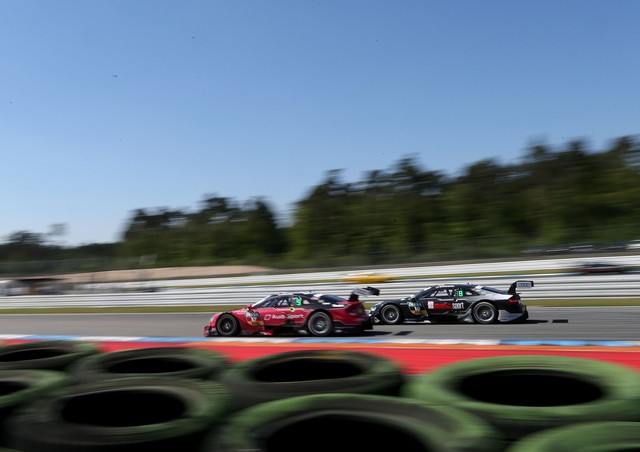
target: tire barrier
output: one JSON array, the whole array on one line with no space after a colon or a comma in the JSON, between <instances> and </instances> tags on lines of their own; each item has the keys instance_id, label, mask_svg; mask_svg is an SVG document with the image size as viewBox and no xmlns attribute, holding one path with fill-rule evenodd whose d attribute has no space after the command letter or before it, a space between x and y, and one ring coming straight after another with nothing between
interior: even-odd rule
<instances>
[{"instance_id":1,"label":"tire barrier","mask_svg":"<svg viewBox=\"0 0 640 452\"><path fill-rule=\"evenodd\" d=\"M254 447L254 451L291 450L315 431L341 430L358 433L346 435L356 449L378 446L382 438L400 436L398 442L406 452L425 451L491 450L509 452L574 449L587 451L640 450L635 438L640 421L640 373L630 367L594 359L539 355L505 356L473 359L445 365L423 374L404 374L394 361L377 354L346 349L293 350L229 363L221 352L185 346L155 347L102 352L94 345L76 341L42 341L0 346L0 363L36 368L0 370L0 451L144 451L173 450L216 451L223 447ZM484 424L485 443L469 432L458 442L456 416L470 425ZM352 411L345 405L328 406L341 397L354 406ZM567 448L549 449L550 441ZM37 368L41 366L58 367L67 371ZM394 412L393 403L404 404ZM413 428L423 422L432 426Z\"/></svg>"},{"instance_id":2,"label":"tire barrier","mask_svg":"<svg viewBox=\"0 0 640 452\"><path fill-rule=\"evenodd\" d=\"M578 423L602 421L640 421L640 373L630 368L608 362L579 358L535 355L481 358L449 364L411 379L404 386L402 396L433 404L440 404L459 408L477 415L489 421L511 442L540 430Z\"/></svg>"},{"instance_id":3,"label":"tire barrier","mask_svg":"<svg viewBox=\"0 0 640 452\"><path fill-rule=\"evenodd\" d=\"M375 354L344 349L334 350L315 349L283 352L237 362L221 373L218 379L232 395L235 409L239 410L260 403L296 396L325 393L353 393L398 396L406 378L399 366L394 361Z\"/></svg>"},{"instance_id":4,"label":"tire barrier","mask_svg":"<svg viewBox=\"0 0 640 452\"><path fill-rule=\"evenodd\" d=\"M640 422L622 422L610 421L608 422L597 422L578 424L555 428L546 430L529 435L517 441L508 448L506 452L547 452L551 450L555 452L607 452L636 451L640 450Z\"/></svg>"},{"instance_id":5,"label":"tire barrier","mask_svg":"<svg viewBox=\"0 0 640 452\"><path fill-rule=\"evenodd\" d=\"M268 402L234 413L222 428L207 437L200 452L223 452L260 451L295 452L306 449L315 450L335 448L339 450L380 450L382 443L404 452L464 452L500 451L502 439L495 429L479 417L452 407L431 406L400 397L362 394L338 394L332 393L300 396ZM330 440L325 436L339 431L339 439Z\"/></svg>"},{"instance_id":6,"label":"tire barrier","mask_svg":"<svg viewBox=\"0 0 640 452\"><path fill-rule=\"evenodd\" d=\"M4 427L5 421L13 412L31 402L47 394L56 389L70 385L70 378L63 372L51 370L31 369L21 369L19 370L0 370L0 426L2 426L0 437L0 446L5 446L5 431Z\"/></svg>"},{"instance_id":7,"label":"tire barrier","mask_svg":"<svg viewBox=\"0 0 640 452\"><path fill-rule=\"evenodd\" d=\"M198 378L215 380L218 375L229 362L224 354L208 349L203 349L184 347L152 347L99 353L85 357L77 361L68 368L68 372L76 381L85 382L133 376L165 376L175 378Z\"/></svg>"},{"instance_id":8,"label":"tire barrier","mask_svg":"<svg viewBox=\"0 0 640 452\"><path fill-rule=\"evenodd\" d=\"M8 344L0 345L0 370L21 369L34 369L66 371L69 365L78 360L87 356L95 354L99 352L99 348L96 344L89 342L62 340L47 340L43 341L37 341L14 344Z\"/></svg>"},{"instance_id":9,"label":"tire barrier","mask_svg":"<svg viewBox=\"0 0 640 452\"><path fill-rule=\"evenodd\" d=\"M55 390L47 395L16 410L6 421L7 447L26 452L36 451L40 452L57 451L73 452L108 451L116 450L121 451L197 450L205 434L215 430L229 412L230 400L227 391L217 382L194 379L179 379L163 377L130 377L80 384Z\"/></svg>"}]
</instances>

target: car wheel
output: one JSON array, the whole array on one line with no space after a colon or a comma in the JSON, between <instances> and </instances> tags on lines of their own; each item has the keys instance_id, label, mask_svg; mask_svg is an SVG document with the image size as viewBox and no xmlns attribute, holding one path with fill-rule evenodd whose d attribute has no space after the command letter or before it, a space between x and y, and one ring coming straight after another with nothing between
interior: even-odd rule
<instances>
[{"instance_id":1,"label":"car wheel","mask_svg":"<svg viewBox=\"0 0 640 452\"><path fill-rule=\"evenodd\" d=\"M343 434L333 447L340 450L380 450L382 444L392 444L394 449L405 451L451 451L480 452L501 450L502 441L496 430L481 418L461 410L445 406L432 406L397 397L360 394L314 394L267 402L232 415L226 424L205 438L201 452L277 451L282 452L299 452L301 444L309 444L310 439L309 432L316 432L331 436L333 432L351 432L354 434ZM315 435L315 441L321 440Z\"/></svg>"},{"instance_id":2,"label":"car wheel","mask_svg":"<svg viewBox=\"0 0 640 452\"><path fill-rule=\"evenodd\" d=\"M586 449L596 451L625 451L640 450L640 422L604 421L606 422L589 422L548 429L529 435L514 443L508 448L508 452L546 452L552 450L559 452L572 452Z\"/></svg>"},{"instance_id":3,"label":"car wheel","mask_svg":"<svg viewBox=\"0 0 640 452\"><path fill-rule=\"evenodd\" d=\"M66 371L67 367L79 359L98 353L99 349L96 344L89 342L66 340L43 340L3 345L0 346L0 370L19 369L40 369Z\"/></svg>"},{"instance_id":4,"label":"car wheel","mask_svg":"<svg viewBox=\"0 0 640 452\"><path fill-rule=\"evenodd\" d=\"M115 450L120 451L131 451L197 450L206 434L221 425L228 415L231 401L223 387L217 382L194 379L177 379L162 377L129 377L80 384L54 390L17 410L5 423L7 434L7 447L18 450L47 452L51 451L82 452Z\"/></svg>"},{"instance_id":5,"label":"car wheel","mask_svg":"<svg viewBox=\"0 0 640 452\"><path fill-rule=\"evenodd\" d=\"M331 334L333 330L333 323L331 317L326 313L321 311L311 314L307 322L307 328L310 333L314 336L323 337L327 336Z\"/></svg>"},{"instance_id":6,"label":"car wheel","mask_svg":"<svg viewBox=\"0 0 640 452\"><path fill-rule=\"evenodd\" d=\"M344 349L313 349L291 351L272 354L236 362L224 369L217 379L228 389L234 402L234 409L238 410L261 403L295 396L325 393L348 393L373 394L395 396L399 395L406 378L402 370L396 362L376 354Z\"/></svg>"},{"instance_id":7,"label":"car wheel","mask_svg":"<svg viewBox=\"0 0 640 452\"><path fill-rule=\"evenodd\" d=\"M494 305L488 302L478 302L473 308L473 318L476 323L483 324L487 324L496 323L498 316L498 312Z\"/></svg>"},{"instance_id":8,"label":"car wheel","mask_svg":"<svg viewBox=\"0 0 640 452\"><path fill-rule=\"evenodd\" d=\"M397 305L390 304L383 307L380 313L380 317L383 323L389 325L394 325L399 324L403 322L403 317L400 309Z\"/></svg>"},{"instance_id":9,"label":"car wheel","mask_svg":"<svg viewBox=\"0 0 640 452\"><path fill-rule=\"evenodd\" d=\"M583 358L539 355L524 355L520 356L501 356L468 360L446 365L427 373L415 376L404 385L402 395L431 404L445 404L469 411L490 421L510 440L516 440L524 436L544 429L582 422L601 421L634 421L640 419L640 375L632 368L608 362Z\"/></svg>"},{"instance_id":10,"label":"car wheel","mask_svg":"<svg viewBox=\"0 0 640 452\"><path fill-rule=\"evenodd\" d=\"M240 329L238 322L236 318L229 314L221 315L216 324L216 328L218 335L228 337L233 336L238 336Z\"/></svg>"},{"instance_id":11,"label":"car wheel","mask_svg":"<svg viewBox=\"0 0 640 452\"><path fill-rule=\"evenodd\" d=\"M71 365L68 372L76 381L82 382L97 381L106 379L139 376L165 376L175 378L201 378L214 380L228 362L226 356L212 349L202 349L187 347L151 347L99 353L84 358Z\"/></svg>"}]
</instances>

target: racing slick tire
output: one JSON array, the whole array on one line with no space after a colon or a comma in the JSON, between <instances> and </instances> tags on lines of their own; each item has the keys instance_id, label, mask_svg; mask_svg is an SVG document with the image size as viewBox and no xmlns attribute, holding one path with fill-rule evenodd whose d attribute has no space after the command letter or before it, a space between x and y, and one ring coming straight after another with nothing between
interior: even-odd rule
<instances>
[{"instance_id":1,"label":"racing slick tire","mask_svg":"<svg viewBox=\"0 0 640 452\"><path fill-rule=\"evenodd\" d=\"M404 318L400 309L398 306L391 304L384 306L381 310L379 316L383 324L390 325L397 325L403 323Z\"/></svg>"},{"instance_id":2,"label":"racing slick tire","mask_svg":"<svg viewBox=\"0 0 640 452\"><path fill-rule=\"evenodd\" d=\"M548 429L526 436L512 444L506 451L511 452L546 452L552 450L556 452L573 452L577 451L592 452L636 451L640 449L640 422L604 421L606 422L589 422Z\"/></svg>"},{"instance_id":3,"label":"racing slick tire","mask_svg":"<svg viewBox=\"0 0 640 452\"><path fill-rule=\"evenodd\" d=\"M178 379L163 377L130 377L80 384L55 390L15 411L5 424L8 447L23 451L47 452L52 451L79 452L101 451L153 452L173 450L198 450L205 436L222 424L228 414L229 402L228 394L218 382L195 379Z\"/></svg>"},{"instance_id":4,"label":"racing slick tire","mask_svg":"<svg viewBox=\"0 0 640 452\"><path fill-rule=\"evenodd\" d=\"M65 372L55 370L39 369L17 369L15 370L0 370L0 426L4 426L5 421L14 411L31 402L54 390L71 384L71 380ZM6 439L6 434L3 427L0 432L0 448L5 445Z\"/></svg>"},{"instance_id":5,"label":"racing slick tire","mask_svg":"<svg viewBox=\"0 0 640 452\"><path fill-rule=\"evenodd\" d=\"M220 336L227 337L238 336L240 332L240 327L237 319L233 315L229 314L222 314L218 320L217 319L216 328L217 334Z\"/></svg>"},{"instance_id":6,"label":"racing slick tire","mask_svg":"<svg viewBox=\"0 0 640 452\"><path fill-rule=\"evenodd\" d=\"M496 322L498 318L498 311L494 305L489 302L483 302L478 303L473 307L472 314L474 322L480 324L491 324Z\"/></svg>"},{"instance_id":7,"label":"racing slick tire","mask_svg":"<svg viewBox=\"0 0 640 452\"><path fill-rule=\"evenodd\" d=\"M76 381L85 382L125 377L140 376L165 376L175 378L198 378L214 380L221 371L223 367L229 363L225 355L212 349L201 349L189 347L152 347L99 353L84 358L77 361L69 367L68 372Z\"/></svg>"},{"instance_id":8,"label":"racing slick tire","mask_svg":"<svg viewBox=\"0 0 640 452\"><path fill-rule=\"evenodd\" d=\"M403 396L429 403L450 405L473 413L491 422L510 442L540 430L577 423L597 421L640 421L640 374L632 368L609 362L582 358L539 355L478 358L445 365L427 373L416 375L403 386Z\"/></svg>"},{"instance_id":9,"label":"racing slick tire","mask_svg":"<svg viewBox=\"0 0 640 452\"><path fill-rule=\"evenodd\" d=\"M232 395L234 410L239 410L260 403L296 396L320 393L352 393L394 396L399 395L406 378L402 370L396 362L379 355L360 351L341 349L334 350L324 349L313 349L282 352L235 362L222 371L218 379Z\"/></svg>"},{"instance_id":10,"label":"racing slick tire","mask_svg":"<svg viewBox=\"0 0 640 452\"><path fill-rule=\"evenodd\" d=\"M35 341L11 344L0 345L0 370L19 369L37 369L66 371L70 365L80 359L101 352L96 344L88 342L69 340L43 340L41 341Z\"/></svg>"},{"instance_id":11,"label":"racing slick tire","mask_svg":"<svg viewBox=\"0 0 640 452\"><path fill-rule=\"evenodd\" d=\"M302 446L320 440L310 432L325 436L312 450L320 450L324 448L340 450L381 450L381 443L400 451L468 452L499 451L503 440L491 425L475 415L454 408L443 406L433 406L398 397L364 394L313 394L268 402L234 413L219 430L208 435L200 452L223 452L262 451L295 452L306 449ZM342 432L331 444L328 437L333 432Z\"/></svg>"},{"instance_id":12,"label":"racing slick tire","mask_svg":"<svg viewBox=\"0 0 640 452\"><path fill-rule=\"evenodd\" d=\"M319 311L311 314L307 321L307 329L311 335L318 337L325 337L330 335L333 331L333 322L329 314L323 311Z\"/></svg>"}]
</instances>

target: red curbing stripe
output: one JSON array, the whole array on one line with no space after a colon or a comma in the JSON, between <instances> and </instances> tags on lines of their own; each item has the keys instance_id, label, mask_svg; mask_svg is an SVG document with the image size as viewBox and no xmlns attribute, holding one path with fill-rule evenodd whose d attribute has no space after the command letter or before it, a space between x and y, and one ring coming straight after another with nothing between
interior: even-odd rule
<instances>
[{"instance_id":1,"label":"red curbing stripe","mask_svg":"<svg viewBox=\"0 0 640 452\"><path fill-rule=\"evenodd\" d=\"M155 347L192 347L213 349L225 355L232 361L239 361L272 354L295 350L307 350L333 348L346 348L380 355L396 362L406 374L416 374L428 372L441 366L463 360L487 357L510 355L548 355L586 358L607 361L627 366L640 372L640 348L628 347L616 347L582 346L578 347L562 346L454 345L408 344L386 344L366 345L355 343L321 343L303 344L291 342L280 343L258 342L254 343L228 342L223 343L209 342L179 342L175 343L159 342L141 342L97 341L100 350L105 352L136 348ZM26 342L25 339L3 340L4 344Z\"/></svg>"}]
</instances>

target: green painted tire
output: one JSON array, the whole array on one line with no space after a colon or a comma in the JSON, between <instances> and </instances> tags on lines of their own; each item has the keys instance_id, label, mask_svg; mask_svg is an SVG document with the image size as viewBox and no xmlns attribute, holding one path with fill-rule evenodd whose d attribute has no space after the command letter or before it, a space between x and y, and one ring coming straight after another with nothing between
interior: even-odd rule
<instances>
[{"instance_id":1,"label":"green painted tire","mask_svg":"<svg viewBox=\"0 0 640 452\"><path fill-rule=\"evenodd\" d=\"M628 367L608 362L581 358L538 355L506 356L474 359L446 365L428 373L418 375L404 385L402 395L427 403L453 406L483 417L497 427L508 440L512 441L540 430L578 423L600 421L635 421L640 419L640 373Z\"/></svg>"},{"instance_id":2,"label":"green painted tire","mask_svg":"<svg viewBox=\"0 0 640 452\"><path fill-rule=\"evenodd\" d=\"M55 389L67 386L71 384L71 380L66 373L59 371L36 369L21 369L17 370L0 370L0 412L5 412L18 406L23 405L44 395Z\"/></svg>"},{"instance_id":3,"label":"green painted tire","mask_svg":"<svg viewBox=\"0 0 640 452\"><path fill-rule=\"evenodd\" d=\"M10 344L0 345L0 370L21 369L32 369L55 370L66 371L69 365L80 359L100 352L96 344L88 342L69 340L44 340Z\"/></svg>"},{"instance_id":4,"label":"green painted tire","mask_svg":"<svg viewBox=\"0 0 640 452\"><path fill-rule=\"evenodd\" d=\"M216 452L267 451L290 452L308 449L313 450L333 449L340 450L380 450L382 443L402 452L457 452L461 451L476 452L501 450L502 439L494 428L477 416L451 407L431 406L400 397L360 394L333 394L300 396L269 402L235 413L220 430L208 435L200 452ZM331 440L326 436L338 434L340 438Z\"/></svg>"},{"instance_id":5,"label":"green painted tire","mask_svg":"<svg viewBox=\"0 0 640 452\"><path fill-rule=\"evenodd\" d=\"M607 452L636 451L640 450L640 422L608 421L610 422L592 422L577 424L545 430L526 436L511 445L505 452L547 452L552 450L556 452Z\"/></svg>"},{"instance_id":6,"label":"green painted tire","mask_svg":"<svg viewBox=\"0 0 640 452\"><path fill-rule=\"evenodd\" d=\"M5 420L12 415L15 411L37 399L46 395L55 389L61 388L71 384L71 380L67 374L60 371L36 369L21 369L17 370L0 370L0 425L4 425ZM0 446L4 446L6 441L4 428L0 432Z\"/></svg>"},{"instance_id":7,"label":"green painted tire","mask_svg":"<svg viewBox=\"0 0 640 452\"><path fill-rule=\"evenodd\" d=\"M312 350L300 350L277 353L234 363L221 373L218 379L233 396L235 410L239 410L260 403L296 396L325 393L352 393L397 396L406 380L399 365L391 360L378 355L358 351L342 349L332 350L314 349Z\"/></svg>"},{"instance_id":8,"label":"green painted tire","mask_svg":"<svg viewBox=\"0 0 640 452\"><path fill-rule=\"evenodd\" d=\"M227 391L218 383L197 379L176 379L164 377L131 377L78 384L57 390L15 411L5 424L7 435L7 446L18 450L46 452L51 451L80 452L101 451L133 451L198 450L205 435L221 423L228 413L230 405Z\"/></svg>"},{"instance_id":9,"label":"green painted tire","mask_svg":"<svg viewBox=\"0 0 640 452\"><path fill-rule=\"evenodd\" d=\"M165 376L175 378L197 378L214 380L222 370L229 363L225 355L210 349L201 349L189 347L151 347L107 352L91 355L77 361L67 370L77 381L85 382L136 376Z\"/></svg>"}]
</instances>

